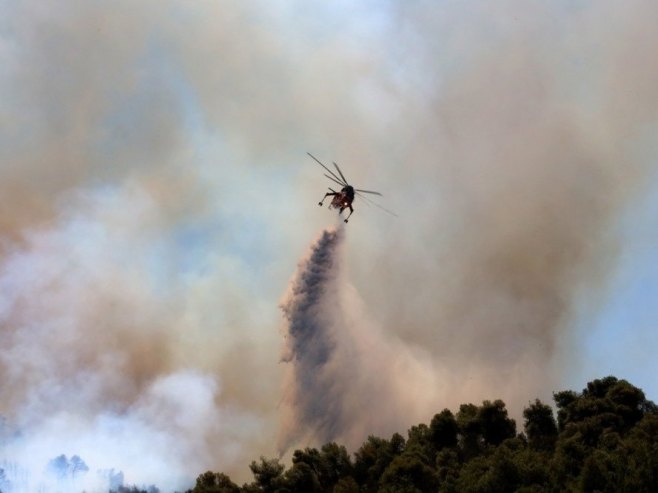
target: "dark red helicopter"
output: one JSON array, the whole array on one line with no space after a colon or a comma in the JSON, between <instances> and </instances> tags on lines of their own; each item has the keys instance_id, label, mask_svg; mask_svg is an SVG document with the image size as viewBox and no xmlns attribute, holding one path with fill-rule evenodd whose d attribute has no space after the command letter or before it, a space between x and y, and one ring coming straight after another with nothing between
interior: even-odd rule
<instances>
[{"instance_id":1,"label":"dark red helicopter","mask_svg":"<svg viewBox=\"0 0 658 493\"><path fill-rule=\"evenodd\" d=\"M386 209L371 201L362 194L372 194L382 196L379 192L354 188L354 187L348 184L343 174L337 164L333 163L339 175L337 175L310 153L306 153L325 169L330 174L324 174L327 178L342 186L342 189L338 192L330 188L323 198L319 203L321 207L325 199L329 196L333 197L329 206L329 209L338 207L340 215L347 207L351 211L344 220L345 224L354 211L352 203L357 195L372 204L380 208L393 215L394 213Z\"/></svg>"}]
</instances>

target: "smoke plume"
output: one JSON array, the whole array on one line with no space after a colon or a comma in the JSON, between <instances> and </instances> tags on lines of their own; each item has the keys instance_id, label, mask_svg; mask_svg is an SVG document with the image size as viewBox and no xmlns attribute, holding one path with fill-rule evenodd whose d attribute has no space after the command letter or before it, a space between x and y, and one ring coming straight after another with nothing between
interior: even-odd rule
<instances>
[{"instance_id":1,"label":"smoke plume","mask_svg":"<svg viewBox=\"0 0 658 493\"><path fill-rule=\"evenodd\" d=\"M58 490L42 475L48 462L59 455L80 456L91 469L65 491L108 491L107 477L97 476L97 470L120 470L129 484L156 484L167 490L187 488L201 471L220 466L229 469L250 457L242 449L248 436L259 442L263 422L220 375L231 375L231 368L221 371L214 361L223 348L213 343L219 332L229 342L230 336L216 317L209 331L193 317L207 317L216 311L202 299L206 289L222 293L222 278L229 278L231 269L221 260L211 269L219 276L215 279L189 273L177 280L153 262L156 257L174 259L177 253L164 248L166 223L152 196L137 185L71 197L56 224L25 234L21 247L11 246L0 267L0 338L3 348L0 363L3 397L0 410L4 420L1 455L6 471L17 470L20 474L9 475L14 492L36 491L43 486L48 491ZM189 355L188 338L205 340L215 349L195 350L194 365ZM237 310L240 296L238 283L230 287ZM250 368L246 359L240 369Z\"/></svg>"},{"instance_id":2,"label":"smoke plume","mask_svg":"<svg viewBox=\"0 0 658 493\"><path fill-rule=\"evenodd\" d=\"M624 241L615 229L655 174L655 146L647 141L657 115L655 83L658 66L643 49L658 33L638 14L650 5L640 0L624 6L611 2L585 2L582 9L561 8L547 2L507 2L490 6L428 9L425 2L397 6L406 48L419 57L400 62L409 74L419 74L417 101L404 89L390 88L408 97L394 120L413 123L414 134L392 124L407 140L383 148L397 157L396 190L409 205L395 234L377 237L378 249L358 252L352 275L369 303L381 310L386 329L413 345L431 350L437 364L447 370L449 392L443 403L454 406L477 395L499 394L511 408L521 409L530 394L550 401L550 391L579 370L581 359L577 327L599 310ZM602 18L616 19L613 35ZM444 33L451 42L442 45L436 31ZM378 235L374 227L364 234Z\"/></svg>"}]
</instances>

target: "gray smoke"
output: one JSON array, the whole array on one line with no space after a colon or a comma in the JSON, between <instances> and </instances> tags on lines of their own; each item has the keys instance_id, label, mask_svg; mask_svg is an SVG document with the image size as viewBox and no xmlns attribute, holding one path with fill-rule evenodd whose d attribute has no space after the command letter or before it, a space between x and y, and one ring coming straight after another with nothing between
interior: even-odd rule
<instances>
[{"instance_id":1,"label":"gray smoke","mask_svg":"<svg viewBox=\"0 0 658 493\"><path fill-rule=\"evenodd\" d=\"M568 379L582 379L582 329L596 319L627 239L619 233L620 218L637 206L655 184L658 101L655 0L585 0L581 2L522 0L439 2L425 0L193 2L183 0L0 2L0 345L0 411L12 433L0 458L22 463L35 478L52 457L80 455L92 469L122 469L127 482L185 489L203 469L223 470L240 482L252 479L247 464L256 457L276 453L277 422L283 422L280 444L338 438L356 446L369 433L401 431L446 406L500 396L515 411L535 396L547 398ZM288 365L279 365L278 299L310 235L327 213L315 205L326 183L306 151L339 163L354 184L381 191L398 220L356 201L348 236L336 242L332 268L319 304L297 314L315 318L314 349L307 354L302 331L296 334ZM635 327L623 327L628 346L619 359L633 361L653 348ZM656 385L648 376L641 386Z\"/></svg>"},{"instance_id":2,"label":"gray smoke","mask_svg":"<svg viewBox=\"0 0 658 493\"><path fill-rule=\"evenodd\" d=\"M298 272L292 282L287 296L281 307L288 322L283 360L290 364L287 393L284 398L291 414L282 429L279 448L282 452L304 435L312 434L322 441L328 441L343 433L349 422L341 406L344 382L336 379L332 367L335 363L335 352L340 329L344 324L339 298L337 277L340 269L340 251L344 237L344 228L323 231L319 239L312 245L310 256L300 264Z\"/></svg>"},{"instance_id":3,"label":"gray smoke","mask_svg":"<svg viewBox=\"0 0 658 493\"><path fill-rule=\"evenodd\" d=\"M282 419L278 447L281 454L294 445L319 444L337 440L355 448L368 433L391 433L410 419L421 419L434 402L435 372L423 364L422 355L410 353L398 343L384 336L363 307L358 293L348 281L344 271L344 252L345 228L326 229L311 246L309 254L299 265L281 305L286 321L284 349L282 359L287 365L283 394Z\"/></svg>"}]
</instances>

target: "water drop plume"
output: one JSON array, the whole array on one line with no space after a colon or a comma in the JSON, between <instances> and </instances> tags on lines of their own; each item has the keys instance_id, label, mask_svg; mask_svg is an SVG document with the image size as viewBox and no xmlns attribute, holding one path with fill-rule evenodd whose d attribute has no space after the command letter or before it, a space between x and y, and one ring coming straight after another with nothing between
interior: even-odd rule
<instances>
[{"instance_id":1,"label":"water drop plume","mask_svg":"<svg viewBox=\"0 0 658 493\"><path fill-rule=\"evenodd\" d=\"M409 424L409 419L423 419L436 404L434 390L438 388L436 371L423 354L414 353L395 339L387 338L365 308L357 290L349 283L344 268L344 252L345 227L324 230L312 244L309 253L299 264L281 304L285 320L283 362L287 364L281 407L281 425L277 449L282 455L293 446L316 446L336 440L352 448L357 447L369 433L387 435Z\"/></svg>"},{"instance_id":2,"label":"water drop plume","mask_svg":"<svg viewBox=\"0 0 658 493\"><path fill-rule=\"evenodd\" d=\"M340 252L344 237L344 228L324 230L312 246L309 256L299 264L299 268L290 284L289 289L281 306L287 323L282 360L290 364L285 386L284 405L284 420L280 435L279 448L281 452L306 435L315 434L321 439L328 440L341 433L345 425L340 407L336 405L339 389L332 377L331 365L336 347L335 326L337 311L329 312L331 306L338 310L338 285L336 280L340 270Z\"/></svg>"}]
</instances>

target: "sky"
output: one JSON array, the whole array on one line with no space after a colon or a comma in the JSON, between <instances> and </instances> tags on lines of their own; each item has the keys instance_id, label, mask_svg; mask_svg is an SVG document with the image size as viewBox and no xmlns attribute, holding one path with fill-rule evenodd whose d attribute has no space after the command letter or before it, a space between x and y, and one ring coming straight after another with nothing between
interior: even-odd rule
<instances>
[{"instance_id":1,"label":"sky","mask_svg":"<svg viewBox=\"0 0 658 493\"><path fill-rule=\"evenodd\" d=\"M460 403L502 398L518 421L524 405L538 397L550 403L553 390L582 389L589 380L613 374L642 388L649 399L658 400L655 299L658 295L658 178L657 169L658 63L650 49L658 40L651 0L504 1L215 1L0 2L0 341L0 413L4 418L1 460L31 472L25 490L45 484L44 465L59 454L78 455L91 467L84 486L91 491L107 478L107 470L123 471L127 484L156 484L165 491L186 488L207 468L247 481L249 461L336 438L353 450L366 436L404 430ZM286 355L292 324L284 310L327 232L337 227L336 213L316 205L331 184L307 151L327 164L337 161L351 184L382 192L381 205L398 213L396 218L356 199L354 215L343 228L327 293L310 312L334 342L335 360L312 382L333 385L335 427L317 427L319 414L300 399L300 368L318 368L303 350L294 364Z\"/></svg>"}]
</instances>

